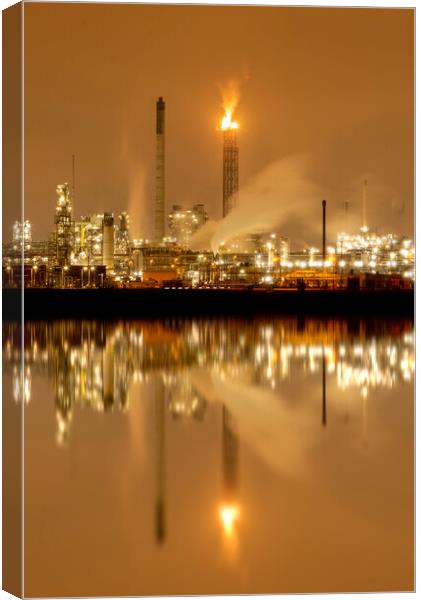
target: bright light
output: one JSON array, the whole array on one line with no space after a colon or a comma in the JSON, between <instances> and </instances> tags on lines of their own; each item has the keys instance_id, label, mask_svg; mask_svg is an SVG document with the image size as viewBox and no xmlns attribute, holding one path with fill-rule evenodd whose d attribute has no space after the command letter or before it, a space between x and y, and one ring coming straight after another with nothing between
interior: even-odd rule
<instances>
[{"instance_id":1,"label":"bright light","mask_svg":"<svg viewBox=\"0 0 421 600\"><path fill-rule=\"evenodd\" d=\"M226 109L225 115L222 119L221 124L221 130L236 129L238 129L239 126L237 122L233 121L232 120L232 109Z\"/></svg>"},{"instance_id":2,"label":"bright light","mask_svg":"<svg viewBox=\"0 0 421 600\"><path fill-rule=\"evenodd\" d=\"M222 505L219 510L219 516L223 527L224 535L231 536L234 532L235 523L239 519L240 513L238 505Z\"/></svg>"}]
</instances>

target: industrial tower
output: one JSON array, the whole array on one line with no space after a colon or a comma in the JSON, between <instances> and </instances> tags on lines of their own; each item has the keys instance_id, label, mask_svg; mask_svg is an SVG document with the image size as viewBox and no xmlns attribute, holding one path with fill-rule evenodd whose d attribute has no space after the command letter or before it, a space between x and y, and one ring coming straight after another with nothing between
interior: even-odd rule
<instances>
[{"instance_id":1,"label":"industrial tower","mask_svg":"<svg viewBox=\"0 0 421 600\"><path fill-rule=\"evenodd\" d=\"M156 106L156 186L155 209L155 238L158 243L165 237L165 103L162 97L159 97Z\"/></svg>"},{"instance_id":2,"label":"industrial tower","mask_svg":"<svg viewBox=\"0 0 421 600\"><path fill-rule=\"evenodd\" d=\"M223 129L223 217L226 217L231 210L235 207L237 199L239 186L239 151L237 143L236 127L229 126Z\"/></svg>"},{"instance_id":3,"label":"industrial tower","mask_svg":"<svg viewBox=\"0 0 421 600\"><path fill-rule=\"evenodd\" d=\"M55 230L56 253L56 260L58 265L63 266L69 264L74 242L74 222L72 219L72 207L70 187L67 182L57 186L56 191L57 195L55 221L56 231Z\"/></svg>"}]
</instances>

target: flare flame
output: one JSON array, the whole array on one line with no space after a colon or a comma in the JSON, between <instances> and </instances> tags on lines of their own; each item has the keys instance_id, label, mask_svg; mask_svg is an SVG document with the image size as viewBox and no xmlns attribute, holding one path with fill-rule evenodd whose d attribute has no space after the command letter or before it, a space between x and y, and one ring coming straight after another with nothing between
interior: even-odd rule
<instances>
[{"instance_id":1,"label":"flare flame","mask_svg":"<svg viewBox=\"0 0 421 600\"><path fill-rule=\"evenodd\" d=\"M219 85L222 98L222 106L225 114L221 122L221 131L238 129L239 126L237 122L233 120L233 115L238 105L240 96L239 91L239 83L235 80L231 80L223 85Z\"/></svg>"},{"instance_id":2,"label":"flare flame","mask_svg":"<svg viewBox=\"0 0 421 600\"><path fill-rule=\"evenodd\" d=\"M221 130L236 129L239 127L238 122L233 121L232 118L232 113L233 113L232 109L225 109L225 114L221 122Z\"/></svg>"}]
</instances>

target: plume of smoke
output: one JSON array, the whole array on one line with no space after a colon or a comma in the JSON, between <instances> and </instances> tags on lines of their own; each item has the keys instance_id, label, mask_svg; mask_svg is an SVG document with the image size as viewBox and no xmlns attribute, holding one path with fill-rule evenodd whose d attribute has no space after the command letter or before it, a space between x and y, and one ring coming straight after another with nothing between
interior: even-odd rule
<instances>
[{"instance_id":1,"label":"plume of smoke","mask_svg":"<svg viewBox=\"0 0 421 600\"><path fill-rule=\"evenodd\" d=\"M127 208L130 218L130 222L131 236L135 238L145 237L151 226L149 222L150 216L148 209L147 186L147 176L146 161L141 162L141 151L136 145L137 135L124 123L121 130L121 136L119 150L117 154L117 161L120 173L123 174L126 181Z\"/></svg>"},{"instance_id":2,"label":"plume of smoke","mask_svg":"<svg viewBox=\"0 0 421 600\"><path fill-rule=\"evenodd\" d=\"M147 221L148 217L146 187L147 175L145 167L141 168L137 167L133 167L129 170L128 191L128 210L130 217L130 224L131 234L133 238L145 237L147 231L149 230Z\"/></svg>"},{"instance_id":3,"label":"plume of smoke","mask_svg":"<svg viewBox=\"0 0 421 600\"><path fill-rule=\"evenodd\" d=\"M301 224L300 231L301 236L305 239L309 237L309 233L320 227L320 219L316 219L320 212L321 192L320 187L311 180L308 174L309 157L301 156L294 156L279 160L271 164L256 176L241 189L239 203L227 217L219 222L212 237L211 244L213 251L217 252L220 245L226 243L234 237L262 230L270 230L282 228L287 233L297 229L297 225Z\"/></svg>"},{"instance_id":4,"label":"plume of smoke","mask_svg":"<svg viewBox=\"0 0 421 600\"><path fill-rule=\"evenodd\" d=\"M218 252L220 245L240 236L261 231L275 231L288 238L298 249L310 245L321 247L322 212L321 203L323 198L327 199L327 242L333 245L340 232L357 233L362 225L362 186L364 179L368 179L368 222L370 229L382 232L397 231L401 217L401 202L390 188L383 183L373 174L363 174L355 177L345 189L330 189L321 181L325 178L318 173L314 158L309 155L299 155L280 159L270 164L241 188L238 205L224 219L217 221L210 221L192 237L191 246L193 250L202 250L212 248L214 254ZM345 202L349 209L345 211ZM395 224L390 226L392 218Z\"/></svg>"},{"instance_id":5,"label":"plume of smoke","mask_svg":"<svg viewBox=\"0 0 421 600\"><path fill-rule=\"evenodd\" d=\"M200 251L207 250L211 247L212 239L218 227L219 223L217 220L209 220L194 234L193 234L190 240L190 249L196 251Z\"/></svg>"}]
</instances>

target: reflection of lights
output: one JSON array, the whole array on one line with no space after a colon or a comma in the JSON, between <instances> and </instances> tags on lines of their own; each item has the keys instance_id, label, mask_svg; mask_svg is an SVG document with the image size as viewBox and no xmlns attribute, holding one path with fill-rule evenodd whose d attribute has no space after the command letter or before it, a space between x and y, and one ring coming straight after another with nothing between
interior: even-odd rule
<instances>
[{"instance_id":1,"label":"reflection of lights","mask_svg":"<svg viewBox=\"0 0 421 600\"><path fill-rule=\"evenodd\" d=\"M224 505L220 506L219 512L219 516L223 529L224 534L228 537L232 536L235 530L235 525L238 520L240 515L240 511L238 506L234 504Z\"/></svg>"},{"instance_id":2,"label":"reflection of lights","mask_svg":"<svg viewBox=\"0 0 421 600\"><path fill-rule=\"evenodd\" d=\"M13 397L17 403L23 399L27 403L31 395L31 376L37 377L41 374L52 378L57 400L68 398L72 406L79 404L102 413L104 409L104 341L111 350L111 362L106 371L114 377L111 409L121 411L127 406L128 391L132 381L143 382L160 370L168 393L167 410L173 417L201 419L207 412L204 392L192 385L189 372L196 367L214 372L223 380L250 378L266 389L278 390L289 379L299 373L320 373L324 359L328 375L335 373L336 384L340 390L355 388L368 395L376 388L388 388L412 381L414 372L414 337L407 323L398 334L395 329L368 336L362 327L359 334L348 334L346 322L330 322L326 326L310 319L305 323L304 330L298 330L294 321L264 320L256 324L230 324L222 328L218 322L192 321L174 329L169 325L131 324L122 323L104 328L84 325L81 332L78 325L58 323L39 326L30 325L31 350L25 348L26 368L22 377L21 354L12 342L13 332L4 341L4 358L6 367L11 364L12 373Z\"/></svg>"},{"instance_id":3,"label":"reflection of lights","mask_svg":"<svg viewBox=\"0 0 421 600\"><path fill-rule=\"evenodd\" d=\"M24 376L22 376L22 370L15 365L13 371L13 397L15 402L18 403L23 400L25 405L29 404L31 397L31 372L29 368L26 368L26 372Z\"/></svg>"}]
</instances>

